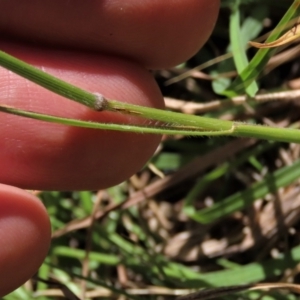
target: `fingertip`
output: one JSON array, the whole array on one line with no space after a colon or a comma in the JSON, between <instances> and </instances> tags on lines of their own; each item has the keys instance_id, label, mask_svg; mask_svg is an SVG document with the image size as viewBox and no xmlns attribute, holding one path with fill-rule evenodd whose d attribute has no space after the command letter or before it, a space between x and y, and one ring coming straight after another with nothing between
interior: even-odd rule
<instances>
[{"instance_id":1,"label":"fingertip","mask_svg":"<svg viewBox=\"0 0 300 300\"><path fill-rule=\"evenodd\" d=\"M171 1L151 0L144 1L136 0L126 1L122 0L106 1L101 0L87 1L73 1L71 6L69 0L61 0L58 4L51 0L27 0L26 2L15 0L1 2L0 19L0 32L10 38L14 37L29 42L49 45L59 47L75 48L89 51L114 54L125 58L129 58L151 69L157 69L173 66L186 60L196 53L203 45L211 34L217 18L220 4L220 0L175 0ZM23 15L30 16L24 19Z\"/></svg>"},{"instance_id":2,"label":"fingertip","mask_svg":"<svg viewBox=\"0 0 300 300\"><path fill-rule=\"evenodd\" d=\"M13 116L0 112L0 146L1 150L0 155L1 166L0 173L0 182L27 189L50 190L96 190L119 184L141 169L154 152L160 141L160 136L145 134L137 134L126 132L99 130L72 127ZM9 44L1 43L2 49L7 52L56 76L72 84L92 92L99 92L108 98L144 106L160 108L164 106L162 95L151 74L144 68L135 63L110 56L86 54L68 51L57 51L27 47L17 44ZM4 69L0 69L0 90L1 103L22 109L57 116L81 120L109 123L144 125L148 123L142 118L110 112L95 112L90 109L55 94Z\"/></svg>"},{"instance_id":3,"label":"fingertip","mask_svg":"<svg viewBox=\"0 0 300 300\"><path fill-rule=\"evenodd\" d=\"M8 294L28 280L38 269L47 254L49 248L51 237L51 228L48 216L45 208L39 200L31 194L23 190L10 186L0 184L0 245L0 297Z\"/></svg>"}]
</instances>

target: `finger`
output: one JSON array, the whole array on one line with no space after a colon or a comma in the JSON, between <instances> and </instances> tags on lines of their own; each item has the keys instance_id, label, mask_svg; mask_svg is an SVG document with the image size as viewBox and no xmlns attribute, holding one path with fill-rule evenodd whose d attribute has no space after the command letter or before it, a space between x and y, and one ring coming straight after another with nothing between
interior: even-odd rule
<instances>
[{"instance_id":1,"label":"finger","mask_svg":"<svg viewBox=\"0 0 300 300\"><path fill-rule=\"evenodd\" d=\"M2 1L0 13L0 33L12 37L12 36L36 43L43 43L58 46L64 46L117 54L137 61L150 68L159 68L172 66L184 61L197 52L208 38L214 26L217 17L219 6L219 0L180 0L172 1L150 0L132 0L128 1L120 0L109 1L97 0L84 1L78 0L61 0L57 1L49 0L11 0L9 1Z\"/></svg>"},{"instance_id":2,"label":"finger","mask_svg":"<svg viewBox=\"0 0 300 300\"><path fill-rule=\"evenodd\" d=\"M0 252L0 296L1 298L21 285L31 277L32 277L42 263L47 254L49 248L51 236L50 223L45 208L37 198L30 194L17 188L0 184L0 239L1 243Z\"/></svg>"},{"instance_id":3,"label":"finger","mask_svg":"<svg viewBox=\"0 0 300 300\"><path fill-rule=\"evenodd\" d=\"M43 122L0 113L0 160L1 164L0 173L0 182L24 188L48 190L80 190L105 188L124 181L141 168L154 152L160 140L159 136L77 128ZM106 56L85 55L71 52L39 50L26 47L6 45L2 44L6 51L26 61L42 68L43 70L90 91L102 93L106 97L136 104L162 108L163 100L160 92L155 82L149 72L135 64ZM0 67L0 95L1 103L28 110L77 119L110 122L148 124L145 120L115 113L103 112L95 112L90 109L48 91Z\"/></svg>"}]
</instances>

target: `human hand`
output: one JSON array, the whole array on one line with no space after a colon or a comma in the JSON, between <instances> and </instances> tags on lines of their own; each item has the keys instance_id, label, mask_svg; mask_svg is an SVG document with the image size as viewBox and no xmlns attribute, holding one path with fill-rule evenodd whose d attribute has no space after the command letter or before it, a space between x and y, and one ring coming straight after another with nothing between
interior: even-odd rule
<instances>
[{"instance_id":1,"label":"human hand","mask_svg":"<svg viewBox=\"0 0 300 300\"><path fill-rule=\"evenodd\" d=\"M194 54L209 37L217 16L220 0L180 0L172 1L150 0L113 1L93 0L88 1L48 0L11 0L0 2L0 49L69 82L92 92L98 92L107 97L140 105L163 108L163 100L158 87L146 68L154 69L172 66L185 60ZM159 136L82 129L41 122L0 113L0 182L5 183L0 185L0 296L7 294L19 286L34 274L45 257L50 243L50 223L45 209L36 197L19 188L49 190L81 190L106 188L121 182L140 169L155 150L159 142ZM113 122L132 122L132 117L104 112L98 113L54 94L0 67L0 103L33 111L78 119ZM134 122L144 122L135 118Z\"/></svg>"}]
</instances>

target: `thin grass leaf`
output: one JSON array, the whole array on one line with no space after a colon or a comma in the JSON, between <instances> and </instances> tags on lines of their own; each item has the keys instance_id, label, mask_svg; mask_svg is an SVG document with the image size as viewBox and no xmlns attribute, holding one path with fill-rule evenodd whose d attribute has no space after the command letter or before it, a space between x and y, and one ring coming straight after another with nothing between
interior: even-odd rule
<instances>
[{"instance_id":1,"label":"thin grass leaf","mask_svg":"<svg viewBox=\"0 0 300 300\"><path fill-rule=\"evenodd\" d=\"M238 0L232 11L230 18L230 39L234 62L239 75L243 81L243 71L248 65L248 59L245 51L244 38L241 33L240 24L240 11L238 5L239 1ZM245 90L248 95L254 95L257 93L258 89L257 83L254 81L247 85Z\"/></svg>"},{"instance_id":2,"label":"thin grass leaf","mask_svg":"<svg viewBox=\"0 0 300 300\"><path fill-rule=\"evenodd\" d=\"M275 192L280 188L289 185L300 177L300 159L292 165L284 167L269 175L263 180L259 182L254 183L251 187L244 191L238 192L218 203L217 203L210 207L199 211L193 215L193 219L205 224L213 222L230 214L236 211L241 210L251 205L257 199L265 197L267 194Z\"/></svg>"},{"instance_id":3,"label":"thin grass leaf","mask_svg":"<svg viewBox=\"0 0 300 300\"><path fill-rule=\"evenodd\" d=\"M189 115L134 105L111 100L108 103L108 110L123 110L140 113L146 118L153 118L160 121L171 120L177 120L182 126L170 126L166 125L152 127L148 126L120 124L102 123L92 122L52 116L18 109L6 106L0 106L0 111L37 120L51 122L71 126L95 129L111 130L140 133L163 134L178 134L190 136L226 136L251 137L273 141L300 143L300 130L291 128L279 128L247 124L229 121Z\"/></svg>"},{"instance_id":4,"label":"thin grass leaf","mask_svg":"<svg viewBox=\"0 0 300 300\"><path fill-rule=\"evenodd\" d=\"M180 280L179 282L184 283L185 287L195 288L214 287L218 287L254 283L267 280L281 275L287 269L294 266L300 262L300 246L296 246L287 253L281 255L280 258L266 260L266 261L250 263L242 266L239 268L228 270L215 271L206 273L198 273L184 266L175 263L171 263L172 269L164 269L169 278Z\"/></svg>"},{"instance_id":5,"label":"thin grass leaf","mask_svg":"<svg viewBox=\"0 0 300 300\"><path fill-rule=\"evenodd\" d=\"M196 211L193 205L194 202L197 198L199 194L203 192L206 187L211 184L217 179L232 171L233 169L237 168L251 158L261 154L269 150L276 145L273 143L265 144L267 143L258 145L254 148L247 151L233 161L231 162L225 162L225 163L206 174L201 178L199 180L187 195L185 199L184 204L183 210L189 217L195 221L199 221L199 213L201 216L201 211Z\"/></svg>"},{"instance_id":6,"label":"thin grass leaf","mask_svg":"<svg viewBox=\"0 0 300 300\"><path fill-rule=\"evenodd\" d=\"M84 259L85 255L85 250L78 249L74 249L67 247L62 246L58 246L53 248L52 253L55 255L59 256L72 258L80 260ZM95 261L99 263L103 263L109 265L116 265L121 263L121 259L116 255L104 253L96 252L90 252L89 255L90 260Z\"/></svg>"}]
</instances>

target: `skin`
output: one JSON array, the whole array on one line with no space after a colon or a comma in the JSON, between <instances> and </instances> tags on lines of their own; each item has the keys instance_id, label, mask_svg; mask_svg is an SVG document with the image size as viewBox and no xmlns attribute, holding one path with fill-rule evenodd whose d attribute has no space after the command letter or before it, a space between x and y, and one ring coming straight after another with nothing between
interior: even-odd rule
<instances>
[{"instance_id":1,"label":"skin","mask_svg":"<svg viewBox=\"0 0 300 300\"><path fill-rule=\"evenodd\" d=\"M210 35L217 17L220 0L174 0L170 1L152 0L92 0L88 1L70 0L1 0L0 19L0 41L1 49L71 83L91 91L103 93L106 97L142 105L163 108L163 99L156 84L147 68L162 68L171 66L187 59L196 53ZM50 242L50 223L45 209L36 197L19 188L50 190L81 190L105 188L123 181L140 169L153 153L161 137L73 128L40 122L0 113L0 183L0 239L1 243L0 252L0 297L14 290L34 274L46 255ZM54 94L0 67L0 95L1 103L35 111L85 120L145 124L142 119L104 112L98 113Z\"/></svg>"}]
</instances>

